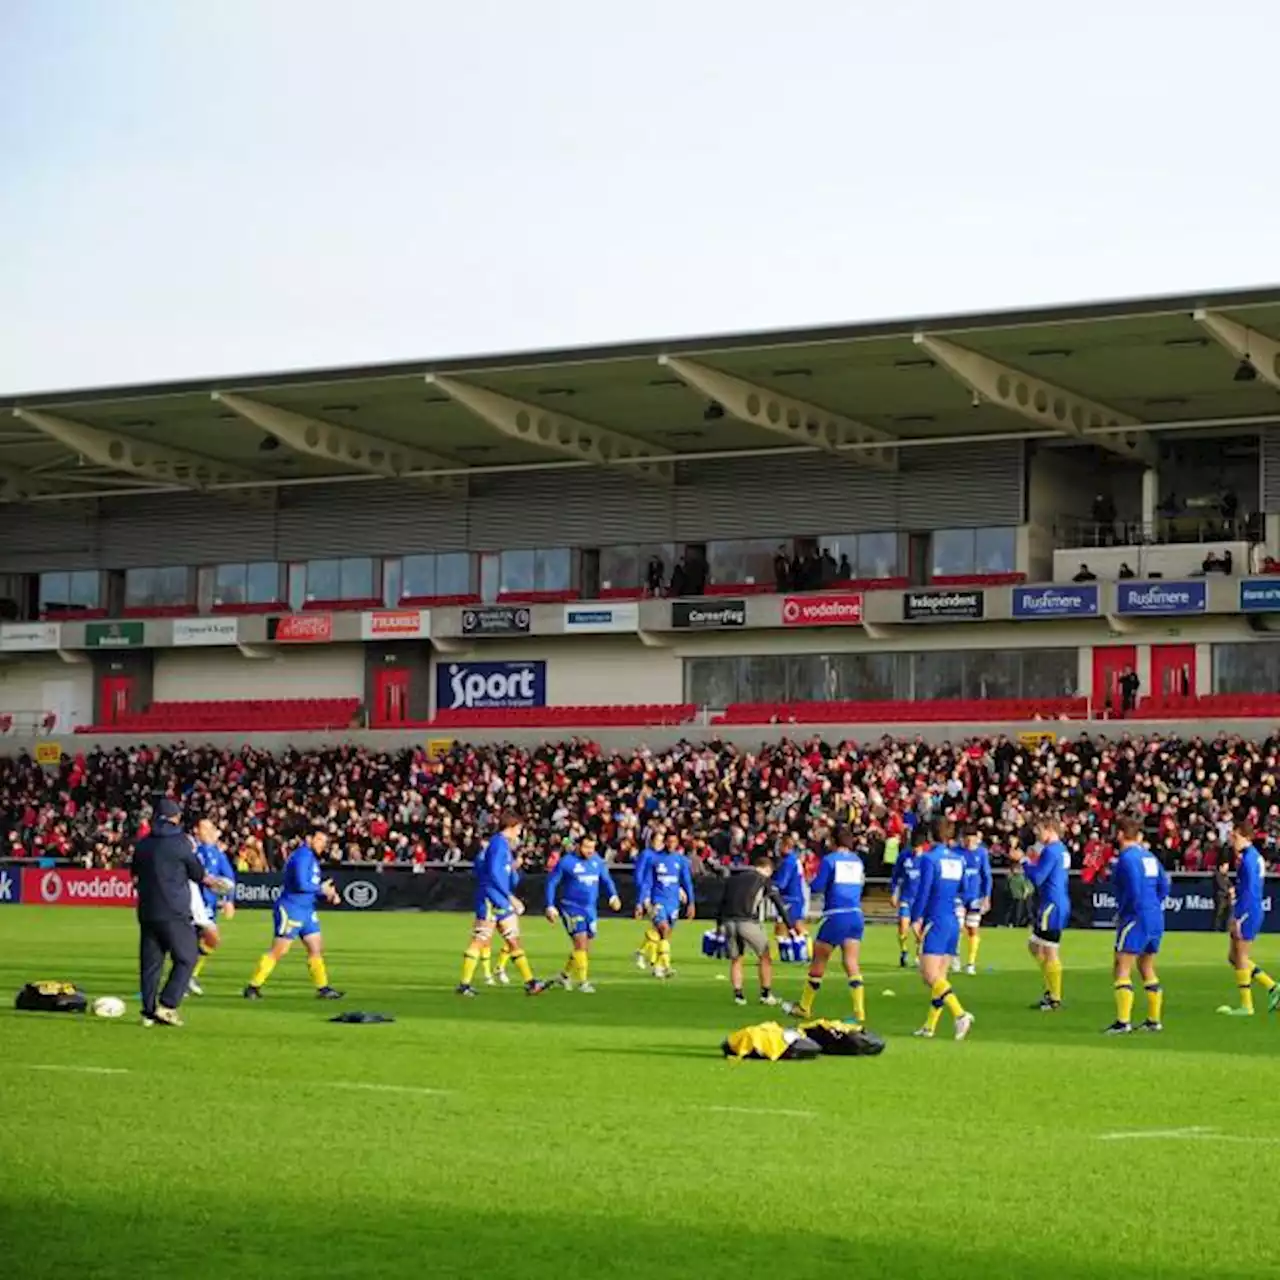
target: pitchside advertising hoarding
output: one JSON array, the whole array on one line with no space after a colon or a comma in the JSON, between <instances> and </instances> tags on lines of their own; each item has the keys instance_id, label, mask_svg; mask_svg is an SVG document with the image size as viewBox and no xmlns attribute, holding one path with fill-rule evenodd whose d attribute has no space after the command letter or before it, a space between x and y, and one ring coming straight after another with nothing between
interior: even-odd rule
<instances>
[{"instance_id":1,"label":"pitchside advertising hoarding","mask_svg":"<svg viewBox=\"0 0 1280 1280\"><path fill-rule=\"evenodd\" d=\"M1099 587L1095 584L1075 584L1070 586L1026 587L1014 587L1012 594L1012 615L1014 619L1050 619L1099 616Z\"/></svg>"},{"instance_id":2,"label":"pitchside advertising hoarding","mask_svg":"<svg viewBox=\"0 0 1280 1280\"><path fill-rule=\"evenodd\" d=\"M546 662L539 660L524 661L466 662L436 663L436 710L441 711L526 708L546 706Z\"/></svg>"},{"instance_id":3,"label":"pitchside advertising hoarding","mask_svg":"<svg viewBox=\"0 0 1280 1280\"><path fill-rule=\"evenodd\" d=\"M1175 581L1153 580L1149 581L1122 581L1117 584L1117 614L1132 616L1171 616L1205 613L1207 606L1207 584L1203 581Z\"/></svg>"},{"instance_id":4,"label":"pitchside advertising hoarding","mask_svg":"<svg viewBox=\"0 0 1280 1280\"><path fill-rule=\"evenodd\" d=\"M1209 876L1189 875L1172 877L1170 891L1165 900L1165 931L1209 931L1215 927L1215 894L1213 878ZM1092 926L1101 929L1113 928L1115 923L1115 898L1110 885L1103 883L1083 887L1088 894L1088 904ZM1264 895L1265 932L1280 930L1280 897L1272 893Z\"/></svg>"},{"instance_id":5,"label":"pitchside advertising hoarding","mask_svg":"<svg viewBox=\"0 0 1280 1280\"><path fill-rule=\"evenodd\" d=\"M21 901L21 873L15 868L0 867L0 905L19 905Z\"/></svg>"},{"instance_id":6,"label":"pitchside advertising hoarding","mask_svg":"<svg viewBox=\"0 0 1280 1280\"><path fill-rule=\"evenodd\" d=\"M20 874L20 901L26 905L69 906L101 906L134 907L138 901L132 875L125 869L90 869L59 867L45 869L24 867Z\"/></svg>"}]
</instances>

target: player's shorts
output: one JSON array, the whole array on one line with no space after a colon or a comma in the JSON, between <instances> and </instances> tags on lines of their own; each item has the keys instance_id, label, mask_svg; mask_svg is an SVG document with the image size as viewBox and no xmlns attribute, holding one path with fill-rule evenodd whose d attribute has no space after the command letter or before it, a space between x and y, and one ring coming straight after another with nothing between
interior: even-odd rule
<instances>
[{"instance_id":1,"label":"player's shorts","mask_svg":"<svg viewBox=\"0 0 1280 1280\"><path fill-rule=\"evenodd\" d=\"M1256 939L1262 930L1263 922L1263 912L1259 911L1249 911L1242 915L1235 917L1239 930L1239 935L1242 940L1250 942Z\"/></svg>"},{"instance_id":2,"label":"player's shorts","mask_svg":"<svg viewBox=\"0 0 1280 1280\"><path fill-rule=\"evenodd\" d=\"M1050 904L1040 911L1031 934L1032 941L1047 945L1059 945L1062 931L1066 924L1064 914L1056 904Z\"/></svg>"},{"instance_id":3,"label":"player's shorts","mask_svg":"<svg viewBox=\"0 0 1280 1280\"><path fill-rule=\"evenodd\" d=\"M289 903L283 899L279 899L273 909L274 937L291 940L308 937L321 931L318 916L313 906Z\"/></svg>"},{"instance_id":4,"label":"player's shorts","mask_svg":"<svg viewBox=\"0 0 1280 1280\"><path fill-rule=\"evenodd\" d=\"M899 920L905 920L909 921L911 917L911 904L908 902L901 902L897 908L897 916Z\"/></svg>"},{"instance_id":5,"label":"player's shorts","mask_svg":"<svg viewBox=\"0 0 1280 1280\"><path fill-rule=\"evenodd\" d=\"M983 917L983 899L971 900L965 903L963 922L967 928L979 928Z\"/></svg>"},{"instance_id":6,"label":"player's shorts","mask_svg":"<svg viewBox=\"0 0 1280 1280\"><path fill-rule=\"evenodd\" d=\"M1154 955L1159 953L1163 932L1162 922L1136 919L1117 922L1115 945L1115 952L1131 955Z\"/></svg>"},{"instance_id":7,"label":"player's shorts","mask_svg":"<svg viewBox=\"0 0 1280 1280\"><path fill-rule=\"evenodd\" d=\"M805 900L801 899L794 901L786 901L787 911L792 921L793 925L800 926L805 923L807 912Z\"/></svg>"},{"instance_id":8,"label":"player's shorts","mask_svg":"<svg viewBox=\"0 0 1280 1280\"><path fill-rule=\"evenodd\" d=\"M519 916L512 910L506 910L500 914L484 894L478 894L475 901L475 923L471 935L485 944L492 936L495 925L505 940L519 931Z\"/></svg>"},{"instance_id":9,"label":"player's shorts","mask_svg":"<svg viewBox=\"0 0 1280 1280\"><path fill-rule=\"evenodd\" d=\"M215 928L215 922L204 899L200 886L193 883L191 887L191 911L194 927L199 930L203 930Z\"/></svg>"},{"instance_id":10,"label":"player's shorts","mask_svg":"<svg viewBox=\"0 0 1280 1280\"><path fill-rule=\"evenodd\" d=\"M942 920L925 923L920 951L922 955L937 956L952 956L957 954L959 943L959 921L953 915Z\"/></svg>"},{"instance_id":11,"label":"player's shorts","mask_svg":"<svg viewBox=\"0 0 1280 1280\"><path fill-rule=\"evenodd\" d=\"M861 941L864 933L864 917L861 910L839 912L822 918L817 937L817 941L837 948L847 941Z\"/></svg>"},{"instance_id":12,"label":"player's shorts","mask_svg":"<svg viewBox=\"0 0 1280 1280\"><path fill-rule=\"evenodd\" d=\"M655 925L666 925L674 929L680 918L680 907L678 903L674 904L655 903L653 907L652 920Z\"/></svg>"},{"instance_id":13,"label":"player's shorts","mask_svg":"<svg viewBox=\"0 0 1280 1280\"><path fill-rule=\"evenodd\" d=\"M767 953L769 944L763 927L756 920L726 920L723 925L726 952L728 959L739 959L749 952L759 957Z\"/></svg>"},{"instance_id":14,"label":"player's shorts","mask_svg":"<svg viewBox=\"0 0 1280 1280\"><path fill-rule=\"evenodd\" d=\"M573 937L584 934L590 938L595 939L597 932L598 917L594 914L561 909L561 919L568 936Z\"/></svg>"}]
</instances>

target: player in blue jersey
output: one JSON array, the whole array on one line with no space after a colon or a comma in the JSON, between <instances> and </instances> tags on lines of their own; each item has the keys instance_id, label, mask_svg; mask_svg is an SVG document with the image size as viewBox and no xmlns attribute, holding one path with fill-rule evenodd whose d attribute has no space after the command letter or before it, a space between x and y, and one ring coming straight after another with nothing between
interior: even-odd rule
<instances>
[{"instance_id":1,"label":"player in blue jersey","mask_svg":"<svg viewBox=\"0 0 1280 1280\"><path fill-rule=\"evenodd\" d=\"M321 862L329 839L324 830L315 829L290 854L283 869L280 895L273 907L274 940L269 952L263 955L243 994L246 999L262 999L261 989L278 963L289 950L294 940L301 938L307 953L307 965L320 999L340 999L343 995L329 984L317 909L321 898L336 906L339 897L333 882L323 876Z\"/></svg>"},{"instance_id":2,"label":"player in blue jersey","mask_svg":"<svg viewBox=\"0 0 1280 1280\"><path fill-rule=\"evenodd\" d=\"M1025 863L1026 874L1036 892L1035 921L1028 945L1030 953L1040 966L1044 981L1044 991L1036 1007L1044 1012L1055 1012L1062 1007L1063 969L1060 953L1062 932L1068 926L1070 914L1069 881L1070 855L1062 841L1060 826L1054 818L1044 818L1035 825L1040 849L1026 853L1019 849L1010 849L1010 859L1017 864Z\"/></svg>"},{"instance_id":3,"label":"player in blue jersey","mask_svg":"<svg viewBox=\"0 0 1280 1280\"><path fill-rule=\"evenodd\" d=\"M899 853L891 874L890 886L891 902L897 913L897 931L900 956L899 961L900 967L907 967L909 941L914 942L915 957L919 960L919 940L913 933L911 926L912 906L919 879L919 856L914 849L908 849Z\"/></svg>"},{"instance_id":4,"label":"player in blue jersey","mask_svg":"<svg viewBox=\"0 0 1280 1280\"><path fill-rule=\"evenodd\" d=\"M1155 968L1164 930L1164 904L1170 885L1169 877L1159 860L1141 843L1142 825L1140 820L1128 816L1118 823L1118 854L1110 870L1116 905L1116 933L1113 975L1117 1019L1105 1030L1109 1035L1130 1034L1134 992L1132 970L1137 963L1147 997L1147 1017L1139 1029L1146 1032L1162 1032L1163 991Z\"/></svg>"},{"instance_id":5,"label":"player in blue jersey","mask_svg":"<svg viewBox=\"0 0 1280 1280\"><path fill-rule=\"evenodd\" d=\"M206 886L193 886L193 918L196 924L200 954L188 987L189 994L203 996L203 990L198 980L204 969L208 958L221 942L217 919L220 905L224 918L231 919L235 911L233 894L236 880L235 869L218 842L220 833L213 822L204 817L195 826L195 849L197 857L208 875L226 883L228 887L220 893ZM197 910L196 893L200 897Z\"/></svg>"},{"instance_id":6,"label":"player in blue jersey","mask_svg":"<svg viewBox=\"0 0 1280 1280\"><path fill-rule=\"evenodd\" d=\"M1252 985L1256 982L1268 992L1268 1008L1274 1012L1280 1005L1280 990L1275 981L1251 960L1252 945L1263 928L1265 912L1264 896L1265 864L1254 843L1254 829L1250 822L1242 820L1235 823L1231 836L1231 844L1238 857L1232 916L1229 926L1229 960L1235 973L1240 1002L1239 1007L1222 1006L1218 1011L1237 1016L1251 1016L1254 1012Z\"/></svg>"},{"instance_id":7,"label":"player in blue jersey","mask_svg":"<svg viewBox=\"0 0 1280 1280\"><path fill-rule=\"evenodd\" d=\"M780 916L775 927L775 934L780 939L805 935L806 897L806 886L802 868L798 841L794 835L787 835L782 841L782 857L772 875L772 885L784 901L793 927L788 929Z\"/></svg>"},{"instance_id":8,"label":"player in blue jersey","mask_svg":"<svg viewBox=\"0 0 1280 1280\"><path fill-rule=\"evenodd\" d=\"M993 884L989 851L976 830L971 830L964 836L963 847L965 870L962 882L963 936L966 947L965 973L976 976L982 918L990 909Z\"/></svg>"},{"instance_id":9,"label":"player in blue jersey","mask_svg":"<svg viewBox=\"0 0 1280 1280\"><path fill-rule=\"evenodd\" d=\"M506 811L500 817L497 831L493 834L473 868L476 878L475 916L471 939L465 951L458 994L469 998L476 995L472 980L484 948L490 944L495 926L510 948L510 959L523 981L526 993L532 995L542 994L547 984L535 978L524 950L520 935L519 918L525 907L513 892L513 878L516 874L516 852L523 830L523 819L513 811Z\"/></svg>"},{"instance_id":10,"label":"player in blue jersey","mask_svg":"<svg viewBox=\"0 0 1280 1280\"><path fill-rule=\"evenodd\" d=\"M666 979L675 975L671 965L671 938L673 930L680 917L682 905L686 905L686 918L692 920L696 914L691 872L687 857L680 851L678 835L671 831L666 837L666 848L650 860L638 890L638 899L642 909L650 915L659 939L656 961L652 970L654 977Z\"/></svg>"},{"instance_id":11,"label":"player in blue jersey","mask_svg":"<svg viewBox=\"0 0 1280 1280\"><path fill-rule=\"evenodd\" d=\"M664 839L662 830L656 827L650 832L649 843L638 853L633 866L633 883L636 889L635 918L645 920L642 945L635 953L635 965L642 971L656 966L660 935L647 915L639 890L647 876L651 862L663 848Z\"/></svg>"},{"instance_id":12,"label":"player in blue jersey","mask_svg":"<svg viewBox=\"0 0 1280 1280\"><path fill-rule=\"evenodd\" d=\"M932 820L928 833L918 826L913 835L913 844L918 852L920 874L912 910L912 924L921 943L920 970L922 980L930 992L930 1006L925 1023L914 1035L926 1038L934 1037L944 1009L952 1014L955 1021L955 1039L964 1040L970 1032L975 1019L962 1006L951 985L948 974L951 957L957 953L960 924L955 913L962 887L965 860L950 846L954 836L954 823L946 817Z\"/></svg>"},{"instance_id":13,"label":"player in blue jersey","mask_svg":"<svg viewBox=\"0 0 1280 1280\"><path fill-rule=\"evenodd\" d=\"M507 972L513 949L504 937L499 952L496 969L492 962L492 940L486 942L481 951L481 961L480 966L486 985L510 985L510 980ZM514 853L510 877L510 889L513 894L519 885L523 860L522 852L518 847Z\"/></svg>"},{"instance_id":14,"label":"player in blue jersey","mask_svg":"<svg viewBox=\"0 0 1280 1280\"><path fill-rule=\"evenodd\" d=\"M866 1020L865 988L860 968L860 947L864 930L862 896L865 883L865 870L862 858L852 851L852 834L848 826L836 827L834 839L835 848L823 858L811 886L811 892L823 898L822 915L805 989L799 1001L783 1003L784 1012L803 1019L809 1019L831 955L837 948L841 952L853 1006L855 1021L860 1027Z\"/></svg>"},{"instance_id":15,"label":"player in blue jersey","mask_svg":"<svg viewBox=\"0 0 1280 1280\"><path fill-rule=\"evenodd\" d=\"M559 919L570 937L572 948L559 980L564 989L572 990L575 980L581 993L593 994L595 990L589 979L589 950L597 932L599 894L602 886L607 893L609 907L615 912L621 909L621 900L604 858L598 853L596 839L588 836L581 839L576 851L564 853L547 879L546 890L546 916L553 924Z\"/></svg>"}]
</instances>

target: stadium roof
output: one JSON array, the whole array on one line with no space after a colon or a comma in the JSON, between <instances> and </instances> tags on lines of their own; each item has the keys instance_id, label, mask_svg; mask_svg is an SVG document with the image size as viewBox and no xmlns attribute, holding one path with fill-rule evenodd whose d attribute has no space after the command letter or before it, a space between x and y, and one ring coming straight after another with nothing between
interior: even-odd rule
<instances>
[{"instance_id":1,"label":"stadium roof","mask_svg":"<svg viewBox=\"0 0 1280 1280\"><path fill-rule=\"evenodd\" d=\"M907 448L1006 437L1089 443L1135 459L1150 458L1152 432L1254 430L1280 421L1280 286L1256 290L782 331L220 378L0 398L0 500L46 501L129 492L209 490L254 497L285 486L385 477L430 488L459 488L469 474L564 467L623 467L640 483L670 481L675 460L824 448L849 466L894 467Z\"/></svg>"}]
</instances>

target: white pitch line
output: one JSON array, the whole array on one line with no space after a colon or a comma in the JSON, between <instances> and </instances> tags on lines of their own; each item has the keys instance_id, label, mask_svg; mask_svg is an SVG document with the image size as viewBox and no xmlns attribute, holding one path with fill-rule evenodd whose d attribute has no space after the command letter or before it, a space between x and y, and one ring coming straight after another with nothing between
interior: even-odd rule
<instances>
[{"instance_id":1,"label":"white pitch line","mask_svg":"<svg viewBox=\"0 0 1280 1280\"><path fill-rule=\"evenodd\" d=\"M1274 1145L1280 1142L1280 1138L1257 1136L1225 1134L1213 1128L1196 1126L1179 1129L1117 1132L1098 1135L1098 1139L1104 1141L1157 1140L1179 1140L1256 1145Z\"/></svg>"},{"instance_id":2,"label":"white pitch line","mask_svg":"<svg viewBox=\"0 0 1280 1280\"><path fill-rule=\"evenodd\" d=\"M347 1090L409 1094L424 1096L449 1096L447 1091L423 1087L363 1082L331 1081L326 1083L328 1087Z\"/></svg>"},{"instance_id":3,"label":"white pitch line","mask_svg":"<svg viewBox=\"0 0 1280 1280\"><path fill-rule=\"evenodd\" d=\"M102 1075L120 1075L129 1073L129 1069L80 1065L48 1064L29 1064L27 1069L39 1071L55 1071Z\"/></svg>"},{"instance_id":4,"label":"white pitch line","mask_svg":"<svg viewBox=\"0 0 1280 1280\"><path fill-rule=\"evenodd\" d=\"M815 1113L803 1110L769 1109L726 1106L712 1106L700 1109L717 1113L762 1116L778 1116L790 1118L814 1118Z\"/></svg>"}]
</instances>

